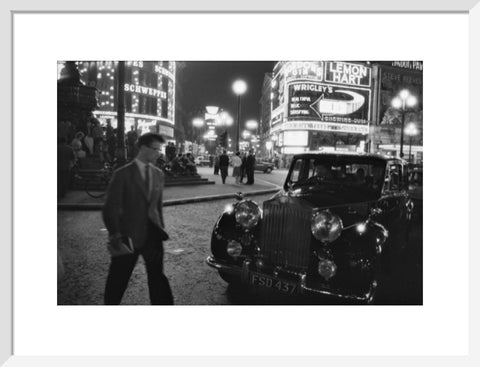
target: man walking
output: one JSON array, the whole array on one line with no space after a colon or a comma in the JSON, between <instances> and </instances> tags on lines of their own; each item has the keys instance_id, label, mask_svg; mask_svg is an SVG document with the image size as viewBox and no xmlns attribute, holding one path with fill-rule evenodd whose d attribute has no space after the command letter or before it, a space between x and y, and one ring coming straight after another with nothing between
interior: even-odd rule
<instances>
[{"instance_id":1,"label":"man walking","mask_svg":"<svg viewBox=\"0 0 480 367\"><path fill-rule=\"evenodd\" d=\"M164 224L162 208L162 198L164 183L164 173L154 165L159 156L161 145L165 140L160 134L148 133L141 136L138 140L138 153L133 161L115 171L108 189L106 201L103 210L103 219L109 233L109 247L112 257L106 284L105 295L105 304L109 305L120 304L122 298L132 272L140 254L144 259L147 271L149 292L151 303L155 305L164 304L173 305L173 298L169 282L163 272L163 243L168 237L164 229Z\"/></svg>"},{"instance_id":2,"label":"man walking","mask_svg":"<svg viewBox=\"0 0 480 367\"><path fill-rule=\"evenodd\" d=\"M255 158L253 149L249 149L249 154L246 159L246 163L247 185L253 185L254 183L254 176Z\"/></svg>"},{"instance_id":3,"label":"man walking","mask_svg":"<svg viewBox=\"0 0 480 367\"><path fill-rule=\"evenodd\" d=\"M227 154L226 150L223 150L223 154L219 156L219 167L223 184L225 184L226 177L228 176L228 172L229 158Z\"/></svg>"}]
</instances>

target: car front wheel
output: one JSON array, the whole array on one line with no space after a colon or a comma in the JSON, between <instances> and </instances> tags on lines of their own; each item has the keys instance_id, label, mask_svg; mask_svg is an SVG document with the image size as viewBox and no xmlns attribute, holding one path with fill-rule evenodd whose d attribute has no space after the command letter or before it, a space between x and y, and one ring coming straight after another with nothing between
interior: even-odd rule
<instances>
[{"instance_id":1,"label":"car front wheel","mask_svg":"<svg viewBox=\"0 0 480 367\"><path fill-rule=\"evenodd\" d=\"M272 168L268 168L263 172L267 173L271 173L272 172Z\"/></svg>"}]
</instances>

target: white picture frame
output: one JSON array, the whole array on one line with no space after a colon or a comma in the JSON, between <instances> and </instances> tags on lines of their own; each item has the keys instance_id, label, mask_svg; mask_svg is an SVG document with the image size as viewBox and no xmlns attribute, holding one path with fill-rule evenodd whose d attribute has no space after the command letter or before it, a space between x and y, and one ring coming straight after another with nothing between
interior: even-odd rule
<instances>
[{"instance_id":1,"label":"white picture frame","mask_svg":"<svg viewBox=\"0 0 480 367\"><path fill-rule=\"evenodd\" d=\"M4 1L1 6L0 38L6 54L0 61L5 77L0 89L2 105L8 113L4 115L3 142L0 146L0 152L8 178L1 181L2 204L0 208L2 223L0 254L0 279L2 299L0 306L0 364L7 366L18 366L113 365L118 366L167 364L172 365L184 364L193 365L244 365L248 363L280 365L299 363L306 365L332 364L389 365L403 365L407 364L440 366L445 365L471 366L480 364L476 347L479 341L478 316L475 311L479 309L478 289L480 276L475 259L479 258L479 236L476 227L476 204L480 203L475 188L480 187L478 168L475 162L475 137L480 136L475 105L480 99L476 84L480 80L477 66L480 62L479 46L480 42L480 6L477 0L466 0L429 2L424 0L408 1L397 3L368 0L357 2L352 0L340 2L319 3L314 1L271 1L267 2L249 1L227 4L221 1L205 1L199 2L178 0L167 4L139 0L123 7L126 13L148 11L182 13L239 12L246 14L275 12L296 13L300 12L353 13L385 12L414 13L469 13L469 19L469 141L469 259L469 279L469 353L465 356L443 357L439 356L419 357L372 356L355 358L346 356L290 357L205 356L201 357L119 357L92 357L65 356L61 349L56 356L15 355L13 341L15 330L13 311L13 258L15 254L15 239L13 231L13 214L15 210L13 172L20 168L14 166L13 143L13 127L15 123L13 93L15 86L13 78L13 55L14 41L13 26L16 14L24 12L41 14L47 12L119 12L121 4L112 2L88 2L67 4L59 1L44 1L40 4L30 1ZM47 247L53 244L41 243Z\"/></svg>"}]
</instances>

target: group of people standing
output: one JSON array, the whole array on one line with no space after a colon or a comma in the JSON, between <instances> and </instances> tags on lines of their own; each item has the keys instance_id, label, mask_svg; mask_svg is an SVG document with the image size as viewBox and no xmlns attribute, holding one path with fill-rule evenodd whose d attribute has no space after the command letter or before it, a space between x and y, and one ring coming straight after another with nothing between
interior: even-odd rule
<instances>
[{"instance_id":1,"label":"group of people standing","mask_svg":"<svg viewBox=\"0 0 480 367\"><path fill-rule=\"evenodd\" d=\"M246 185L250 185L254 184L254 179L255 159L254 150L250 148L248 154L238 152L230 158L227 154L226 150L223 150L222 154L215 158L214 174L218 174L219 170L224 185L226 182L226 178L228 175L228 168L231 162L233 169L232 175L235 179L235 183L238 184L242 183L245 175L247 179Z\"/></svg>"}]
</instances>

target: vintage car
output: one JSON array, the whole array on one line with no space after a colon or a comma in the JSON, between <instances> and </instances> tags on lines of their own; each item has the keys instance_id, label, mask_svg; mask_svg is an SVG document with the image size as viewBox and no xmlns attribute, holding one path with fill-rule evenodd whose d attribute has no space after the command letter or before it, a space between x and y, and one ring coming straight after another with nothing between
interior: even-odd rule
<instances>
[{"instance_id":1,"label":"vintage car","mask_svg":"<svg viewBox=\"0 0 480 367\"><path fill-rule=\"evenodd\" d=\"M216 221L211 238L211 255L207 259L207 264L217 270L222 278L229 283L271 288L292 294L314 294L337 297L356 302L371 303L382 276L389 267L405 243L407 226L413 208L407 192L407 174L405 161L385 156L363 153L306 153L294 156L283 189L263 203L262 209L253 201L238 195L237 202L226 209Z\"/></svg>"},{"instance_id":2,"label":"vintage car","mask_svg":"<svg viewBox=\"0 0 480 367\"><path fill-rule=\"evenodd\" d=\"M269 162L261 160L262 159L256 159L255 166L254 170L259 171L261 171L265 173L271 173L274 168L274 163Z\"/></svg>"},{"instance_id":3,"label":"vintage car","mask_svg":"<svg viewBox=\"0 0 480 367\"><path fill-rule=\"evenodd\" d=\"M209 166L210 164L210 160L205 156L197 156L195 159L195 164L198 166Z\"/></svg>"}]
</instances>

